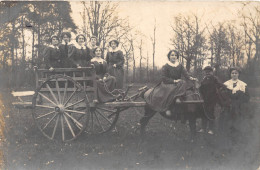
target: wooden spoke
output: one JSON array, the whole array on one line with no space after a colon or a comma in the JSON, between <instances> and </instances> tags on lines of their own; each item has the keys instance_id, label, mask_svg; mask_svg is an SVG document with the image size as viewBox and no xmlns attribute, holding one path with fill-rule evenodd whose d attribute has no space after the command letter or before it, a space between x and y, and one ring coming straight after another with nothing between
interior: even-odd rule
<instances>
[{"instance_id":1,"label":"wooden spoke","mask_svg":"<svg viewBox=\"0 0 260 170\"><path fill-rule=\"evenodd\" d=\"M47 100L55 106L58 104L55 103L47 97L41 93L39 91L38 94Z\"/></svg>"},{"instance_id":2,"label":"wooden spoke","mask_svg":"<svg viewBox=\"0 0 260 170\"><path fill-rule=\"evenodd\" d=\"M65 140L64 127L63 115L61 115L60 118L61 118L61 122L62 132L62 140L64 141Z\"/></svg>"},{"instance_id":3,"label":"wooden spoke","mask_svg":"<svg viewBox=\"0 0 260 170\"><path fill-rule=\"evenodd\" d=\"M58 114L59 113L55 113L55 114L47 123L44 127L44 128L41 129L44 130L50 123Z\"/></svg>"},{"instance_id":4,"label":"wooden spoke","mask_svg":"<svg viewBox=\"0 0 260 170\"><path fill-rule=\"evenodd\" d=\"M93 113L91 111L91 123L92 121L91 126L91 130L93 133L94 128L94 124Z\"/></svg>"},{"instance_id":5,"label":"wooden spoke","mask_svg":"<svg viewBox=\"0 0 260 170\"><path fill-rule=\"evenodd\" d=\"M96 113L94 111L94 114L96 118L98 123L101 127L104 132L105 130L101 124L99 119Z\"/></svg>"},{"instance_id":6,"label":"wooden spoke","mask_svg":"<svg viewBox=\"0 0 260 170\"><path fill-rule=\"evenodd\" d=\"M84 112L77 111L75 110L71 110L65 109L66 112L69 112L83 114L87 114Z\"/></svg>"},{"instance_id":7,"label":"wooden spoke","mask_svg":"<svg viewBox=\"0 0 260 170\"><path fill-rule=\"evenodd\" d=\"M55 135L58 124L60 116L59 114L56 120L55 126L53 130L52 137L51 138L53 139Z\"/></svg>"},{"instance_id":8,"label":"wooden spoke","mask_svg":"<svg viewBox=\"0 0 260 170\"><path fill-rule=\"evenodd\" d=\"M36 105L36 107L46 108L50 109L54 109L55 107L50 106L46 105Z\"/></svg>"},{"instance_id":9,"label":"wooden spoke","mask_svg":"<svg viewBox=\"0 0 260 170\"><path fill-rule=\"evenodd\" d=\"M104 111L112 112L116 112L116 110L111 110L104 108L98 107L96 108Z\"/></svg>"},{"instance_id":10,"label":"wooden spoke","mask_svg":"<svg viewBox=\"0 0 260 170\"><path fill-rule=\"evenodd\" d=\"M56 104L60 103L57 101L57 99L49 85L46 83L46 85L52 96L56 103Z\"/></svg>"},{"instance_id":11,"label":"wooden spoke","mask_svg":"<svg viewBox=\"0 0 260 170\"><path fill-rule=\"evenodd\" d=\"M66 115L67 116L73 120L80 128L79 129L83 128L83 125L79 122L73 117L67 113L65 112L64 112Z\"/></svg>"},{"instance_id":12,"label":"wooden spoke","mask_svg":"<svg viewBox=\"0 0 260 170\"><path fill-rule=\"evenodd\" d=\"M107 121L112 125L112 122L99 111L97 110L95 111L99 114Z\"/></svg>"},{"instance_id":13,"label":"wooden spoke","mask_svg":"<svg viewBox=\"0 0 260 170\"><path fill-rule=\"evenodd\" d=\"M49 115L55 113L55 111L54 111L47 113L36 118L34 119L38 119Z\"/></svg>"},{"instance_id":14,"label":"wooden spoke","mask_svg":"<svg viewBox=\"0 0 260 170\"><path fill-rule=\"evenodd\" d=\"M59 85L57 78L56 81L56 88L58 93L59 103L60 105L61 103L61 97Z\"/></svg>"},{"instance_id":15,"label":"wooden spoke","mask_svg":"<svg viewBox=\"0 0 260 170\"><path fill-rule=\"evenodd\" d=\"M71 99L76 92L77 90L76 88L68 99L64 104L65 107L67 104Z\"/></svg>"},{"instance_id":16,"label":"wooden spoke","mask_svg":"<svg viewBox=\"0 0 260 170\"><path fill-rule=\"evenodd\" d=\"M70 130L73 136L74 138L75 136L75 134L66 116L64 115L63 115L66 122L67 123Z\"/></svg>"},{"instance_id":17,"label":"wooden spoke","mask_svg":"<svg viewBox=\"0 0 260 170\"><path fill-rule=\"evenodd\" d=\"M68 81L66 80L64 94L63 99L61 103L64 103L67 92Z\"/></svg>"},{"instance_id":18,"label":"wooden spoke","mask_svg":"<svg viewBox=\"0 0 260 170\"><path fill-rule=\"evenodd\" d=\"M65 109L75 105L84 101L86 99L82 99L70 105L65 107Z\"/></svg>"}]
</instances>

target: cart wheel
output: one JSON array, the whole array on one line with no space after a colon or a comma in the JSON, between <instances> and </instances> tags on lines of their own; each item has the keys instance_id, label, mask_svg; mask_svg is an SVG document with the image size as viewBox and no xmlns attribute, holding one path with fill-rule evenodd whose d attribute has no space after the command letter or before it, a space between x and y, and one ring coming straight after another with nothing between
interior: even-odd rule
<instances>
[{"instance_id":1,"label":"cart wheel","mask_svg":"<svg viewBox=\"0 0 260 170\"><path fill-rule=\"evenodd\" d=\"M87 122L89 109L89 103L87 95L82 86L71 78L67 76L61 75L54 75L47 80L36 90L32 100L33 111L32 114L35 122L37 126L44 135L48 138L52 140L61 140L65 142L73 140L76 138L85 130Z\"/></svg>"},{"instance_id":2,"label":"cart wheel","mask_svg":"<svg viewBox=\"0 0 260 170\"><path fill-rule=\"evenodd\" d=\"M102 105L97 105L97 106L90 109L90 116L88 120L88 132L90 132L92 134L102 134L110 131L114 129L116 132L115 124L116 126L117 119L118 121L120 111L119 110L112 107L110 107Z\"/></svg>"}]
</instances>

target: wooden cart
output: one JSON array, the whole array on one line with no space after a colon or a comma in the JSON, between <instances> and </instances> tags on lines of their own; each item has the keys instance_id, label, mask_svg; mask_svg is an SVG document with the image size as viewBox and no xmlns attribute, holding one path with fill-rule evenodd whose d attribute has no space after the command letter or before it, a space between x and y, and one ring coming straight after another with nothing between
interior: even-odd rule
<instances>
[{"instance_id":1,"label":"wooden cart","mask_svg":"<svg viewBox=\"0 0 260 170\"><path fill-rule=\"evenodd\" d=\"M35 69L36 89L35 91L25 91L13 92L12 94L19 99L19 102L14 102L13 105L19 109L31 109L33 118L35 123L44 136L52 140L60 140L66 142L76 139L80 134L86 130L88 133L97 134L105 133L115 128L120 112L130 107L144 107L146 103L144 102L133 102L146 87L139 89L137 93L130 97L126 97L129 87L126 91L122 93L120 99L112 102L100 103L97 101L96 84L96 79L95 70L93 66L89 67L81 68L58 68L51 72L51 71L44 69ZM30 97L32 101L24 101L25 97Z\"/></svg>"}]
</instances>

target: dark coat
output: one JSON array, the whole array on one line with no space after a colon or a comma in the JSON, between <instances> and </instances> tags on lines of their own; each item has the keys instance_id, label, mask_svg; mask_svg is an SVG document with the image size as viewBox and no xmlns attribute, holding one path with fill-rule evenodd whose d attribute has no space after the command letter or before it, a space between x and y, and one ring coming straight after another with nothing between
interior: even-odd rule
<instances>
[{"instance_id":1,"label":"dark coat","mask_svg":"<svg viewBox=\"0 0 260 170\"><path fill-rule=\"evenodd\" d=\"M49 69L49 68L53 67L54 68L62 68L64 63L64 58L61 54L60 50L57 46L57 48L54 48L54 46L50 46L45 48L43 54L44 58L45 68Z\"/></svg>"},{"instance_id":2,"label":"dark coat","mask_svg":"<svg viewBox=\"0 0 260 170\"><path fill-rule=\"evenodd\" d=\"M122 89L123 88L124 72L124 64L125 60L122 51L119 50L115 52L108 52L106 58L106 59L108 66L108 73L116 78L117 82L117 87L118 89ZM116 64L116 68L112 66L115 64Z\"/></svg>"},{"instance_id":3,"label":"dark coat","mask_svg":"<svg viewBox=\"0 0 260 170\"><path fill-rule=\"evenodd\" d=\"M69 47L68 51L68 55L72 63L71 62L72 66L72 67L76 67L78 66L85 67L89 65L90 63L90 61L92 57L90 55L90 50L87 46L85 49L80 49L74 46L70 46L72 47Z\"/></svg>"}]
</instances>

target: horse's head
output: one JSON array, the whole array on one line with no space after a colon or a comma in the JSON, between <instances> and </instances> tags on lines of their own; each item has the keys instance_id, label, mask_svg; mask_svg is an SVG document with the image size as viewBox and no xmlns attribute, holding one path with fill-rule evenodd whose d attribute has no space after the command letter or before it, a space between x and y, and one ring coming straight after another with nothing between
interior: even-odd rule
<instances>
[{"instance_id":1,"label":"horse's head","mask_svg":"<svg viewBox=\"0 0 260 170\"><path fill-rule=\"evenodd\" d=\"M231 100L230 96L231 92L228 88L223 85L222 87L218 88L217 87L217 91L218 103L223 107L227 107L231 105Z\"/></svg>"},{"instance_id":2,"label":"horse's head","mask_svg":"<svg viewBox=\"0 0 260 170\"><path fill-rule=\"evenodd\" d=\"M218 89L218 84L216 83L216 79L212 76L208 76L210 77L205 77L201 83L201 85L199 89L205 102L208 103L213 103L217 102L222 106L227 106L229 105L231 100L230 99L230 93L229 91L224 85L219 88Z\"/></svg>"}]
</instances>

